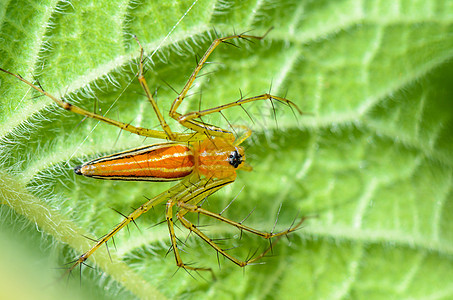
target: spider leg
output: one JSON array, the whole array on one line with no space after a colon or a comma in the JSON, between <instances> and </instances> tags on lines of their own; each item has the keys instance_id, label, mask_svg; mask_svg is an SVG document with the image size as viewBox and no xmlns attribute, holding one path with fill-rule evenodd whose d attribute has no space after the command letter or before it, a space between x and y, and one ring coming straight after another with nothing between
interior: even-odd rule
<instances>
[{"instance_id":1,"label":"spider leg","mask_svg":"<svg viewBox=\"0 0 453 300\"><path fill-rule=\"evenodd\" d=\"M188 117L183 120L179 120L182 115L176 111L186 97L188 92L192 86L199 73L205 64L208 58L220 44L225 43L229 44L228 40L237 39L251 40L249 39L262 40L267 34L269 31L262 36L257 36L242 34L234 35L215 39L202 57L198 62L196 67L189 78L181 92L174 101L168 115L182 124L182 125L195 131L200 134L203 134L207 136L219 136L230 140L234 140L233 135L230 131L222 129L219 127L194 120L193 119L202 115L200 115L193 117ZM217 111L223 110L221 109Z\"/></svg>"},{"instance_id":2,"label":"spider leg","mask_svg":"<svg viewBox=\"0 0 453 300\"><path fill-rule=\"evenodd\" d=\"M68 102L63 98L58 98L47 92L40 87L34 84L20 76L16 74L10 72L4 69L0 68L0 71L8 74L13 76L26 84L31 87L31 88L48 97L59 106L64 109L80 115L100 121L117 127L123 130L142 136L163 139L167 139L169 138L166 132L162 131L133 126L133 125L114 120L105 116L91 112L72 104ZM194 136L194 133L179 133L173 140L178 141L200 140L205 139L205 136L201 137Z\"/></svg>"},{"instance_id":3,"label":"spider leg","mask_svg":"<svg viewBox=\"0 0 453 300\"><path fill-rule=\"evenodd\" d=\"M132 213L127 216L114 228L108 233L97 241L91 248L80 256L67 270L65 274L68 274L75 268L79 265L82 264L100 248L104 244L116 235L116 234L130 223L135 221L135 220L155 206L168 200L173 198L178 200L183 199L189 195L190 195L194 188L187 188L186 183L189 179L185 179L168 190L150 199L132 212ZM199 184L203 185L206 180L200 180Z\"/></svg>"},{"instance_id":4,"label":"spider leg","mask_svg":"<svg viewBox=\"0 0 453 300\"><path fill-rule=\"evenodd\" d=\"M211 268L195 267L185 264L182 260L180 253L180 249L178 248L177 239L174 228L173 213L173 206L174 206L181 202L192 202L199 203L208 196L225 186L233 182L234 182L234 178L226 178L217 180L207 179L203 179L199 182L192 186L190 193L186 193L181 197L175 197L168 199L166 209L166 220L168 225L172 247L174 253L177 266L184 269L188 270L201 271L210 271L214 278L214 274ZM177 214L179 219L180 210ZM186 225L183 223L184 227Z\"/></svg>"},{"instance_id":5,"label":"spider leg","mask_svg":"<svg viewBox=\"0 0 453 300\"><path fill-rule=\"evenodd\" d=\"M257 230L226 218L218 214L211 212L196 205L179 201L176 205L182 209L177 213L177 217L183 225L185 227L196 234L219 253L240 267L244 267L257 261L266 255L272 248L275 243L282 237L298 229L307 218L302 218L298 223L283 231L276 233L270 233ZM216 219L236 227L241 230L243 230L262 237L266 239L276 238L264 252L256 256L244 261L238 259L228 253L220 247L210 238L206 235L196 226L183 216L189 212L199 213Z\"/></svg>"}]
</instances>

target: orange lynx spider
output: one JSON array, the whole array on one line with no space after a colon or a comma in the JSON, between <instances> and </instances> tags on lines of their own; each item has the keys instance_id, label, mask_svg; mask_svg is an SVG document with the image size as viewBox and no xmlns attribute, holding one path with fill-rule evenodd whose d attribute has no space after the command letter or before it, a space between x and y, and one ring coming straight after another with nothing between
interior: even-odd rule
<instances>
[{"instance_id":1,"label":"orange lynx spider","mask_svg":"<svg viewBox=\"0 0 453 300\"><path fill-rule=\"evenodd\" d=\"M68 270L69 273L76 267L82 264L100 247L131 222L158 204L166 202L166 221L168 225L171 243L177 266L189 270L213 272L211 268L194 267L184 263L181 258L174 229L173 209L176 205L176 217L184 227L197 235L219 253L239 266L243 267L256 261L265 256L272 249L272 243L263 253L244 261L239 260L226 252L185 217L188 212L201 214L231 225L241 230L269 239L276 237L277 239L294 231L301 226L305 217L285 231L276 233L259 231L202 208L200 204L204 199L218 190L234 182L236 177L236 170L241 169L248 171L252 169L245 161L244 149L238 146L251 135L251 130L244 126L237 126L246 132L238 139L229 131L216 126L207 124L201 121L201 117L250 102L261 100L278 101L294 108L302 115L302 111L292 102L284 98L267 94L246 98L212 108L183 114L177 113L178 109L208 58L219 45L231 39L251 39L262 40L267 34L261 36L239 34L215 39L199 61L184 87L172 104L169 116L193 132L190 133L178 133L171 130L160 111L143 75L144 49L140 44L140 57L138 79L159 120L162 130L155 130L138 127L111 119L99 114L93 113L55 97L22 77L0 68L0 70L15 77L40 93L50 98L63 109L110 124L126 131L142 136L167 140L166 142L133 149L95 159L74 168L76 174L94 178L116 180L160 181L181 181L173 187L149 200L130 214L112 230L100 239L76 260Z\"/></svg>"}]
</instances>

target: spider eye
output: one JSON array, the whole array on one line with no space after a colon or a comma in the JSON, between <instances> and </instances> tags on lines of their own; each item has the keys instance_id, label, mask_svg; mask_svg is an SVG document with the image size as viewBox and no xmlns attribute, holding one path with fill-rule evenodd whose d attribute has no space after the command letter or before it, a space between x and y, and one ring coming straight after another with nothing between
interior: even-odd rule
<instances>
[{"instance_id":1,"label":"spider eye","mask_svg":"<svg viewBox=\"0 0 453 300\"><path fill-rule=\"evenodd\" d=\"M242 155L236 150L235 150L229 155L228 160L230 164L231 165L235 168L239 168L237 167L243 162L242 159Z\"/></svg>"}]
</instances>

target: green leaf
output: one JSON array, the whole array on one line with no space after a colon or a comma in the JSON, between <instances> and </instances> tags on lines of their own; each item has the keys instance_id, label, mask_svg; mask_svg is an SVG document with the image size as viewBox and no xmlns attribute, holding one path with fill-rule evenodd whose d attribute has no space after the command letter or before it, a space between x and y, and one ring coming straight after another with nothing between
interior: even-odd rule
<instances>
[{"instance_id":1,"label":"green leaf","mask_svg":"<svg viewBox=\"0 0 453 300\"><path fill-rule=\"evenodd\" d=\"M77 272L67 281L54 281L65 272L58 269L87 250L93 242L83 236L94 238L104 235L123 218L110 208L126 213L173 185L165 183L115 182L78 177L71 171L74 166L92 158L155 142L136 136L65 111L9 75L0 73L0 260L0 291L2 298L86 297L91 298L289 298L452 298L453 265L452 173L453 165L453 85L453 7L450 0L426 1L151 1L132 2L74 1L3 1L0 5L0 67L39 83L47 92L90 110L99 110L111 118L143 127L158 128L159 124L135 77L139 48L132 35L137 37L152 61L147 67L146 78L163 113L167 113L176 95L168 85L180 92L195 66L196 56L201 56L214 38L252 29L257 36L274 27L263 42L236 41L239 48L221 44L204 72L215 72L199 78L179 111L186 112L228 103L243 95L254 96L270 91L294 101L307 114L295 117L287 106L276 104L275 111L269 102L256 102L244 107L254 122L239 107L224 111L229 123L250 126L255 133L246 142L247 160L254 168L254 172L238 172L236 183L208 198L206 208L218 213L237 196L224 215L240 222L253 210L245 225L271 231L281 205L276 231L289 228L298 213L310 216L303 228L275 245L272 256L261 260L266 264L249 266L244 270L217 255L213 249L181 228L177 233L184 246L183 261L213 268L218 280L212 282L209 274L187 273L176 268L172 252L165 256L170 244L166 224L149 228L164 219L165 206L159 206L137 220L138 230L134 225L118 234L109 247L112 263L104 246L88 264L96 269L82 268L80 286ZM266 248L266 242L246 234L241 240L237 230L214 221L199 218L206 232L214 238L231 238L220 243L239 259ZM227 128L228 124L220 114L203 120ZM175 132L183 128L168 119Z\"/></svg>"}]
</instances>

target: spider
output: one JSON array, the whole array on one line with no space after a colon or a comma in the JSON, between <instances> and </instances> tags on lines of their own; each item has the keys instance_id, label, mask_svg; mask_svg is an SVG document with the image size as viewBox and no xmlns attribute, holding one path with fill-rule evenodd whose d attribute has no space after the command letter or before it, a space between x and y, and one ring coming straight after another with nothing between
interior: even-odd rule
<instances>
[{"instance_id":1,"label":"spider","mask_svg":"<svg viewBox=\"0 0 453 300\"><path fill-rule=\"evenodd\" d=\"M181 133L172 131L161 113L144 77L144 50L137 38L140 49L140 57L137 78L154 110L162 129L156 130L138 127L111 119L86 110L55 97L22 77L0 68L0 70L15 77L40 93L48 97L65 110L104 122L138 135L166 140L166 142L133 149L95 159L74 168L76 174L99 179L149 181L161 182L166 181L180 181L176 185L149 200L127 216L107 234L98 240L89 250L84 253L68 268L68 273L83 263L100 247L126 226L157 205L166 202L165 220L168 226L171 244L177 266L186 270L201 271L209 271L214 275L211 268L194 267L183 262L174 228L174 214L184 227L197 235L219 253L239 266L243 267L255 262L266 255L272 247L272 241L269 248L262 253L245 261L237 259L228 253L185 217L187 213L196 213L210 217L266 239L279 238L292 232L301 226L305 218L301 218L296 224L291 225L289 229L277 233L260 231L226 218L220 214L212 212L201 207L201 202L210 195L235 181L237 170L252 171L251 167L246 163L244 150L240 145L253 133L246 126L237 126L245 132L238 138L231 131L202 122L201 117L247 103L261 100L278 101L284 103L302 114L301 110L291 101L281 97L265 94L247 98L242 98L236 101L208 109L181 114L176 111L186 97L188 92L208 58L219 45L233 39L262 40L269 31L262 36L239 34L215 39L199 61L184 87L173 102L168 115L188 129L190 133Z\"/></svg>"}]
</instances>

